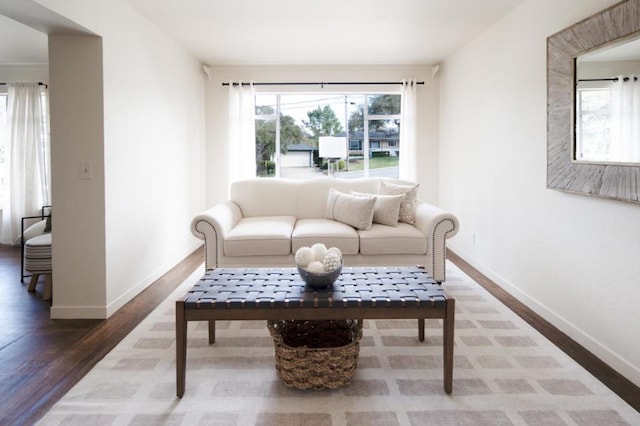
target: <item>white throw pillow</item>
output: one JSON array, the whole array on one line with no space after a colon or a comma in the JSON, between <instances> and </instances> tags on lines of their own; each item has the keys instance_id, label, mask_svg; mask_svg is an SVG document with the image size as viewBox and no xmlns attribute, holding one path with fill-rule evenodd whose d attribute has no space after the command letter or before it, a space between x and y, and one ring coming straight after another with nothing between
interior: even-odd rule
<instances>
[{"instance_id":1,"label":"white throw pillow","mask_svg":"<svg viewBox=\"0 0 640 426\"><path fill-rule=\"evenodd\" d=\"M325 215L326 218L338 221L349 225L359 229L366 230L371 229L375 204L377 196L373 194L362 196L357 196L340 192L331 187L327 199Z\"/></svg>"},{"instance_id":2,"label":"white throw pillow","mask_svg":"<svg viewBox=\"0 0 640 426\"><path fill-rule=\"evenodd\" d=\"M377 194L374 208L373 221L375 223L391 226L397 226L399 217L400 206L403 199L403 195L381 195ZM374 195L351 191L351 194L359 196Z\"/></svg>"},{"instance_id":3,"label":"white throw pillow","mask_svg":"<svg viewBox=\"0 0 640 426\"><path fill-rule=\"evenodd\" d=\"M384 195L396 195L400 194L404 196L400 206L399 215L399 221L411 224L415 224L415 219L417 203L417 192L418 184L412 186L395 184L380 180L379 194Z\"/></svg>"},{"instance_id":4,"label":"white throw pillow","mask_svg":"<svg viewBox=\"0 0 640 426\"><path fill-rule=\"evenodd\" d=\"M46 219L37 222L33 224L26 229L22 235L18 236L17 241L16 239L16 244L20 244L23 237L25 242L26 241L36 236L43 234L45 230L46 224Z\"/></svg>"}]
</instances>

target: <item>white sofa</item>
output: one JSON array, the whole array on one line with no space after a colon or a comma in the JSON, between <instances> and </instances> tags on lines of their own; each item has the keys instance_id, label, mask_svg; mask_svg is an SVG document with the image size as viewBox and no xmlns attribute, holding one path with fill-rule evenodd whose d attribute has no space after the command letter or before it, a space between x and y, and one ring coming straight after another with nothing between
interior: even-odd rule
<instances>
[{"instance_id":1,"label":"white sofa","mask_svg":"<svg viewBox=\"0 0 640 426\"><path fill-rule=\"evenodd\" d=\"M330 218L332 213L327 213L328 193L339 194L341 200L350 199L342 194L358 193L377 194L381 186L387 189L395 184L414 185L410 182L387 178L370 178L348 179L321 177L308 180L261 178L239 181L231 185L229 199L197 215L191 222L192 234L205 241L205 268L212 269L219 267L273 266L295 266L294 254L298 248L320 242L329 247L336 246L342 251L344 266L399 265L423 265L439 283L445 280L446 239L455 235L459 227L457 218L453 214L420 200L415 201L415 220L414 224L399 222L394 226L372 222L369 229L359 229L342 222L344 214L336 220ZM393 203L397 197L384 198ZM385 197L376 196L378 203Z\"/></svg>"}]
</instances>

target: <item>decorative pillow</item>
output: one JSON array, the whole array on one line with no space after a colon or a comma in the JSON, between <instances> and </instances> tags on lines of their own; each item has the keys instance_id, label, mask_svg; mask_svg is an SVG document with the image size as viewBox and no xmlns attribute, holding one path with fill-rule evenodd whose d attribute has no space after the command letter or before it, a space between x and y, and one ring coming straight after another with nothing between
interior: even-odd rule
<instances>
[{"instance_id":1,"label":"decorative pillow","mask_svg":"<svg viewBox=\"0 0 640 426\"><path fill-rule=\"evenodd\" d=\"M371 229L375 204L377 196L372 194L364 196L357 196L343 193L331 188L328 195L325 216L326 218L335 220L349 225L359 229L366 230Z\"/></svg>"},{"instance_id":2,"label":"decorative pillow","mask_svg":"<svg viewBox=\"0 0 640 426\"><path fill-rule=\"evenodd\" d=\"M36 236L43 234L45 231L46 224L46 220L42 220L33 224L26 229L22 235L18 236L17 241L16 239L16 244L20 244L24 237L24 242Z\"/></svg>"},{"instance_id":3,"label":"decorative pillow","mask_svg":"<svg viewBox=\"0 0 640 426\"><path fill-rule=\"evenodd\" d=\"M395 184L380 180L379 194L384 195L396 195L401 194L403 197L399 211L399 222L403 222L411 224L415 224L415 218L417 202L417 192L418 184L412 186Z\"/></svg>"},{"instance_id":4,"label":"decorative pillow","mask_svg":"<svg viewBox=\"0 0 640 426\"><path fill-rule=\"evenodd\" d=\"M399 217L399 209L404 195L377 195L374 208L373 221L372 222L390 226L397 226ZM362 196L371 195L373 194L368 194L351 191L352 195Z\"/></svg>"}]
</instances>

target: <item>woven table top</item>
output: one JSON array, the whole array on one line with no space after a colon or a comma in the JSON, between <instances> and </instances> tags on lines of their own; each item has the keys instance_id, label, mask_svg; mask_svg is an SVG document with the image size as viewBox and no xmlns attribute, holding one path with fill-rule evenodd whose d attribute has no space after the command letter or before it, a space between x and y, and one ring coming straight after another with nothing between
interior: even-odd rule
<instances>
[{"instance_id":1,"label":"woven table top","mask_svg":"<svg viewBox=\"0 0 640 426\"><path fill-rule=\"evenodd\" d=\"M187 293L184 299L186 309L308 308L393 307L446 307L447 298L443 289L424 269L417 267L344 267L338 280L327 289L317 290L307 287L300 277L296 268L220 268L208 271L194 287Z\"/></svg>"}]
</instances>

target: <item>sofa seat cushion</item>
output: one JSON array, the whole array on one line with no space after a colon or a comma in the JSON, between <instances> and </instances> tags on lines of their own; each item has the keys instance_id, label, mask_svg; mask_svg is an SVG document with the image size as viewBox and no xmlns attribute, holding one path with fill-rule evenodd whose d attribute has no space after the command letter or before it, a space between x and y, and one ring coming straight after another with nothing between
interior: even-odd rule
<instances>
[{"instance_id":1,"label":"sofa seat cushion","mask_svg":"<svg viewBox=\"0 0 640 426\"><path fill-rule=\"evenodd\" d=\"M357 231L352 227L343 223L329 219L301 219L296 222L292 236L292 252L294 253L301 247L305 246L309 247L316 243L322 243L329 247L336 247L340 249L343 254L358 254L359 250L359 239Z\"/></svg>"},{"instance_id":2,"label":"sofa seat cushion","mask_svg":"<svg viewBox=\"0 0 640 426\"><path fill-rule=\"evenodd\" d=\"M241 219L233 228L229 233L224 242L224 252L226 256L283 255L287 255L291 253L291 236L296 222L296 218L292 216L268 216L266 217L251 217Z\"/></svg>"},{"instance_id":3,"label":"sofa seat cushion","mask_svg":"<svg viewBox=\"0 0 640 426\"><path fill-rule=\"evenodd\" d=\"M358 231L360 239L360 254L365 255L406 254L427 254L427 238L423 233L412 225L405 223L398 223L397 227L378 224L373 224L371 229Z\"/></svg>"}]
</instances>

